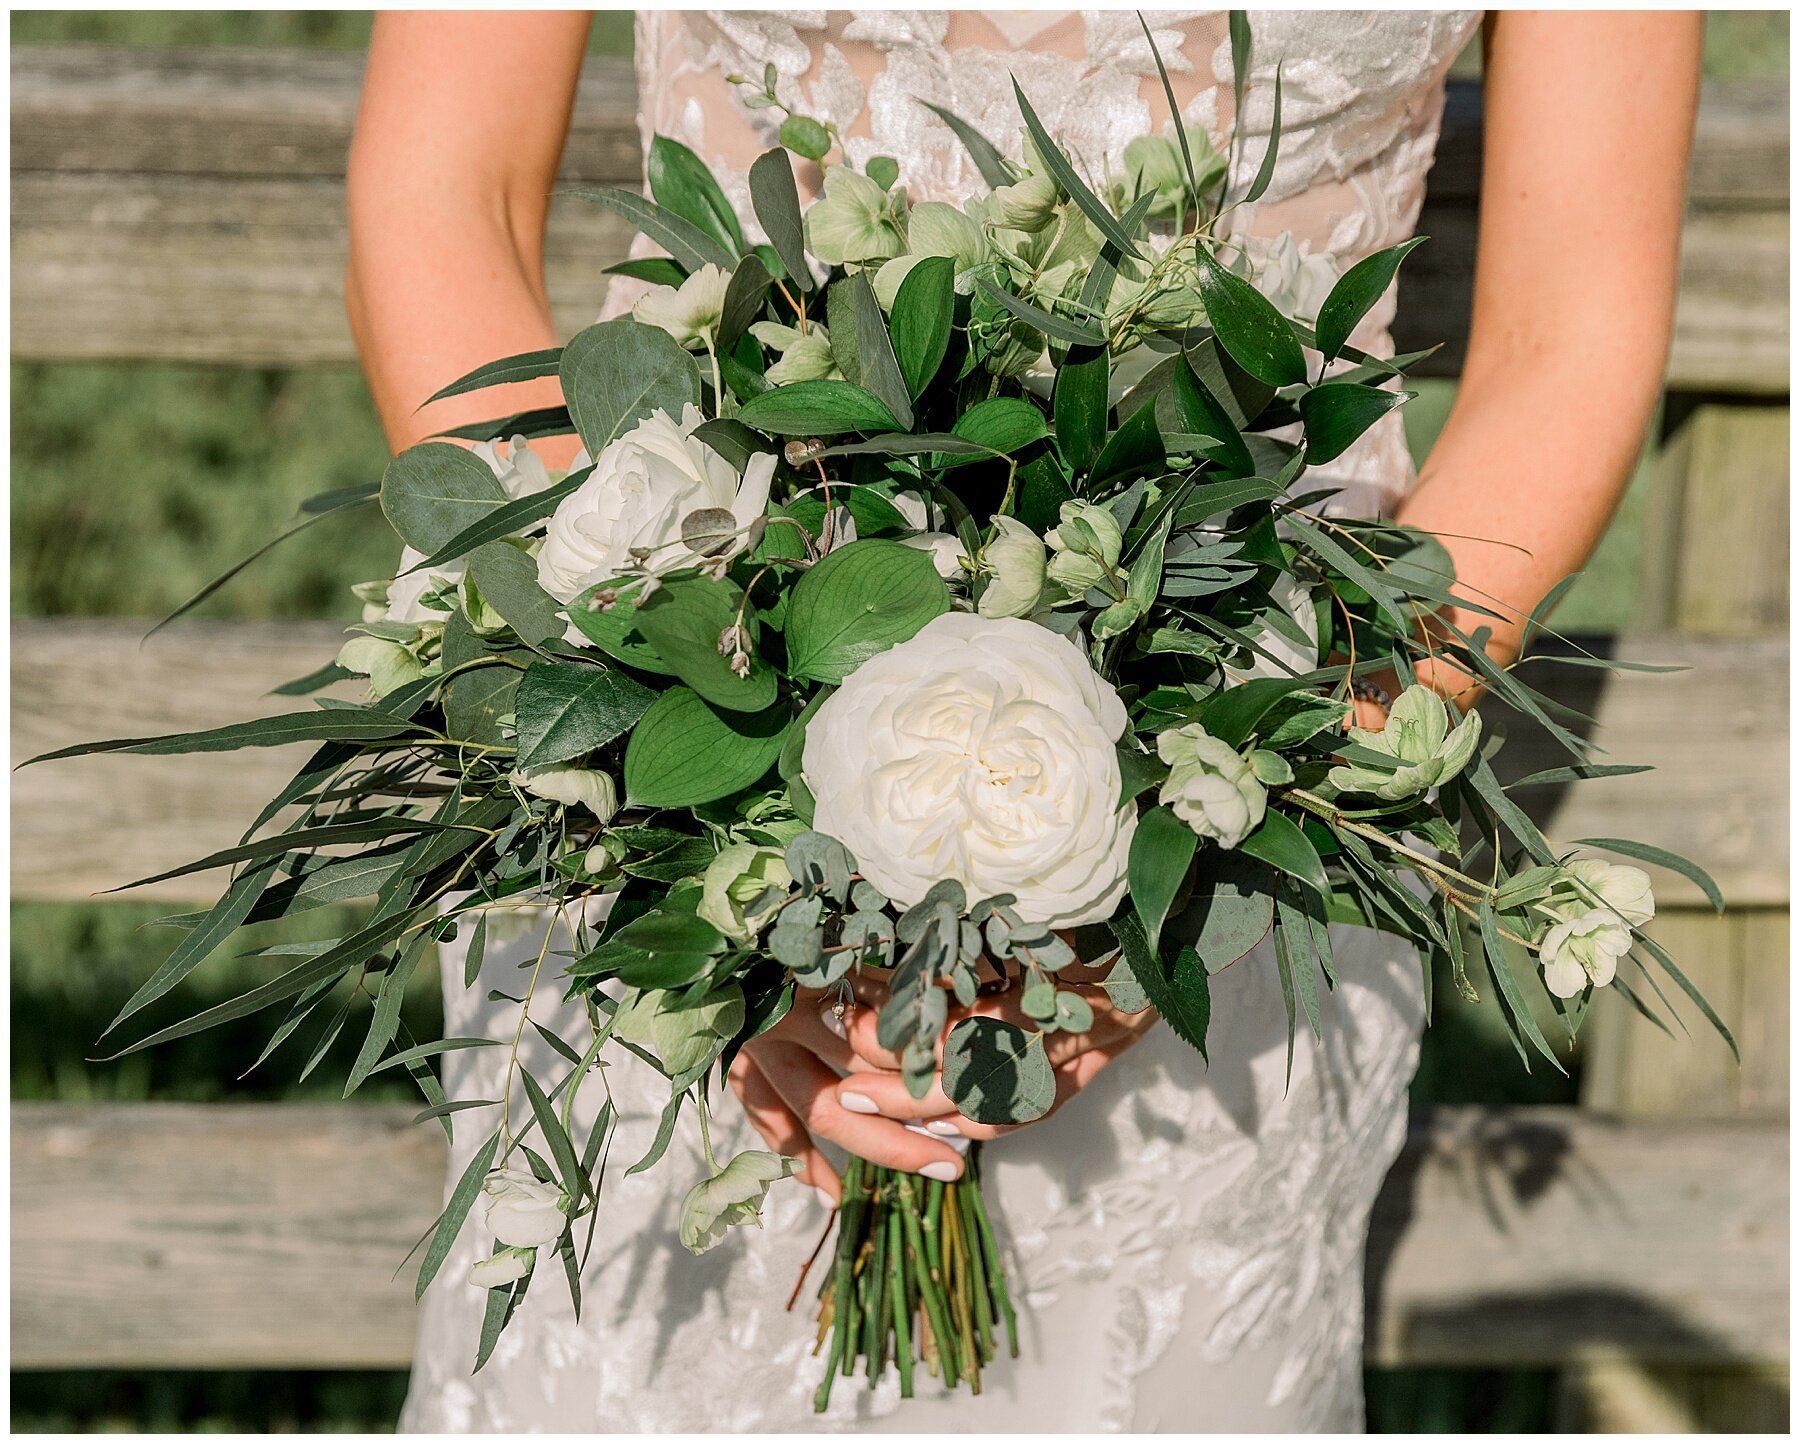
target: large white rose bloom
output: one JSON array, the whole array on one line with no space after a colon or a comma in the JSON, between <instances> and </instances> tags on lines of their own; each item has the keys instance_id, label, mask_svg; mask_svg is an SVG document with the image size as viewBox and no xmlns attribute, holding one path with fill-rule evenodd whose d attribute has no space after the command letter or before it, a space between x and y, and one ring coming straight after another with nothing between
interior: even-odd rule
<instances>
[{"instance_id":1,"label":"large white rose bloom","mask_svg":"<svg viewBox=\"0 0 1800 1444\"><path fill-rule=\"evenodd\" d=\"M426 593L461 582L466 569L466 558L458 558L439 567L410 572L426 555L407 545L403 551L398 574L388 588L385 620L404 623L442 622L447 614L422 605ZM553 483L545 463L522 436L514 437L504 451L498 442L479 443L470 449L491 467L509 499L514 500L545 490ZM570 470L583 468L587 463L584 452L574 460Z\"/></svg>"},{"instance_id":2,"label":"large white rose bloom","mask_svg":"<svg viewBox=\"0 0 1800 1444\"><path fill-rule=\"evenodd\" d=\"M649 570L666 571L698 560L680 541L682 519L703 508L728 511L739 528L746 528L764 513L776 461L771 453L752 458L742 478L727 461L691 435L704 419L698 408L689 403L678 423L659 409L603 450L589 478L560 504L551 519L538 560L539 584L555 599L568 604L589 587L634 571L632 549L647 550ZM740 535L725 554L742 550L745 539Z\"/></svg>"},{"instance_id":3,"label":"large white rose bloom","mask_svg":"<svg viewBox=\"0 0 1800 1444\"><path fill-rule=\"evenodd\" d=\"M1107 919L1123 895L1136 810L1119 808L1120 775L1115 743L1126 728L1127 714L1113 687L1094 672L1077 646L1033 622L952 612L935 619L912 638L864 662L820 707L807 728L802 771L816 802L814 826L849 847L868 880L897 903L911 906L942 878L961 882L971 901L1008 892L1025 919L1063 928Z\"/></svg>"}]
</instances>

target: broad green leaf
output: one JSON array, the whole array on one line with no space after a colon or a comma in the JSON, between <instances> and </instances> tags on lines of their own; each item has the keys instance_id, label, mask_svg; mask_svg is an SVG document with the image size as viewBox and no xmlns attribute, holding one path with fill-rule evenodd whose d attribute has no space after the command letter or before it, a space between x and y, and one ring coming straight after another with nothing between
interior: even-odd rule
<instances>
[{"instance_id":1,"label":"broad green leaf","mask_svg":"<svg viewBox=\"0 0 1800 1444\"><path fill-rule=\"evenodd\" d=\"M1297 384L1306 381L1306 364L1301 345L1288 321L1252 283L1224 269L1205 247L1199 247L1197 280L1209 323L1224 350L1249 373L1273 387Z\"/></svg>"},{"instance_id":2,"label":"broad green leaf","mask_svg":"<svg viewBox=\"0 0 1800 1444\"><path fill-rule=\"evenodd\" d=\"M454 673L444 685L443 694L446 733L454 739L488 745L500 745L503 740L500 718L511 713L522 668L536 659L528 649L504 645L492 646L473 631L463 611L452 613L445 623L440 651L445 673Z\"/></svg>"},{"instance_id":3,"label":"broad green leaf","mask_svg":"<svg viewBox=\"0 0 1800 1444\"><path fill-rule=\"evenodd\" d=\"M447 442L426 442L403 451L389 465L381 484L381 508L394 528L406 542L428 557L437 554L452 538L506 506L510 499L487 463L467 449Z\"/></svg>"},{"instance_id":4,"label":"broad green leaf","mask_svg":"<svg viewBox=\"0 0 1800 1444\"><path fill-rule=\"evenodd\" d=\"M739 712L761 712L776 699L777 673L756 651L758 629L753 610L743 608L743 592L734 582L695 576L667 580L636 611L638 629L684 683L716 706ZM739 677L720 648L720 637L741 618L749 633L750 671Z\"/></svg>"},{"instance_id":5,"label":"broad green leaf","mask_svg":"<svg viewBox=\"0 0 1800 1444\"><path fill-rule=\"evenodd\" d=\"M758 220L773 246L790 278L804 291L812 291L815 283L805 257L802 217L791 163L785 150L778 148L764 152L751 164L749 175L752 205Z\"/></svg>"},{"instance_id":6,"label":"broad green leaf","mask_svg":"<svg viewBox=\"0 0 1800 1444\"><path fill-rule=\"evenodd\" d=\"M1322 895L1329 889L1322 861L1313 845L1298 825L1279 811L1269 809L1262 825L1239 843L1239 850L1248 856L1267 863L1315 889Z\"/></svg>"},{"instance_id":7,"label":"broad green leaf","mask_svg":"<svg viewBox=\"0 0 1800 1444\"><path fill-rule=\"evenodd\" d=\"M914 635L931 620L949 610L950 596L928 553L887 540L870 539L835 550L806 573L791 592L786 627L790 671L795 675L825 682L840 682L870 657Z\"/></svg>"},{"instance_id":8,"label":"broad green leaf","mask_svg":"<svg viewBox=\"0 0 1800 1444\"><path fill-rule=\"evenodd\" d=\"M676 685L659 696L633 730L626 750L624 774L630 804L643 807L689 807L735 793L764 776L779 755L791 712L781 703L760 714L727 713L714 708L690 688Z\"/></svg>"},{"instance_id":9,"label":"broad green leaf","mask_svg":"<svg viewBox=\"0 0 1800 1444\"><path fill-rule=\"evenodd\" d=\"M679 422L685 407L700 400L700 375L693 358L664 330L625 319L599 323L580 331L564 348L560 373L563 391L581 439L592 457L657 409Z\"/></svg>"},{"instance_id":10,"label":"broad green leaf","mask_svg":"<svg viewBox=\"0 0 1800 1444\"><path fill-rule=\"evenodd\" d=\"M908 271L896 294L889 324L893 348L910 397L918 398L943 362L951 333L955 307L954 281L955 263L950 257L926 257Z\"/></svg>"},{"instance_id":11,"label":"broad green leaf","mask_svg":"<svg viewBox=\"0 0 1800 1444\"><path fill-rule=\"evenodd\" d=\"M637 669L661 675L675 676L673 668L666 662L639 629L637 623L637 608L628 596L609 609L595 609L591 604L593 593L613 583L602 582L582 593L567 609L567 613L577 629L605 653ZM788 529L770 528L771 532Z\"/></svg>"},{"instance_id":12,"label":"broad green leaf","mask_svg":"<svg viewBox=\"0 0 1800 1444\"><path fill-rule=\"evenodd\" d=\"M455 559L466 556L487 543L509 537L524 530L534 522L548 516L591 475L593 468L589 466L576 471L545 490L519 498L482 515L410 569L406 574L443 565Z\"/></svg>"},{"instance_id":13,"label":"broad green leaf","mask_svg":"<svg viewBox=\"0 0 1800 1444\"><path fill-rule=\"evenodd\" d=\"M860 271L838 285L850 287L855 316L855 334L858 368L849 378L870 392L894 415L903 430L913 424L912 392L899 364L883 313L865 271Z\"/></svg>"},{"instance_id":14,"label":"broad green leaf","mask_svg":"<svg viewBox=\"0 0 1800 1444\"><path fill-rule=\"evenodd\" d=\"M1381 418L1413 397L1415 393L1358 385L1328 382L1312 388L1301 396L1299 407L1305 428L1307 465L1316 466L1336 459Z\"/></svg>"},{"instance_id":15,"label":"broad green leaf","mask_svg":"<svg viewBox=\"0 0 1800 1444\"><path fill-rule=\"evenodd\" d=\"M1185 881L1199 840L1195 832L1165 807L1152 807L1142 814L1132 839L1127 867L1130 896L1152 951L1159 949L1161 930L1170 908Z\"/></svg>"},{"instance_id":16,"label":"broad green leaf","mask_svg":"<svg viewBox=\"0 0 1800 1444\"><path fill-rule=\"evenodd\" d=\"M1262 717L1288 694L1308 688L1304 676L1291 677L1256 678L1224 690L1207 702L1200 715L1200 720L1210 734L1233 747L1240 747L1250 738Z\"/></svg>"},{"instance_id":17,"label":"broad green leaf","mask_svg":"<svg viewBox=\"0 0 1800 1444\"><path fill-rule=\"evenodd\" d=\"M1210 1019L1210 990L1207 970L1192 946L1181 946L1171 963L1152 950L1136 913L1130 910L1121 910L1108 925L1119 945L1132 977L1170 1028L1206 1059L1206 1035Z\"/></svg>"},{"instance_id":18,"label":"broad green leaf","mask_svg":"<svg viewBox=\"0 0 1800 1444\"><path fill-rule=\"evenodd\" d=\"M656 694L622 672L596 666L538 661L521 677L515 699L520 767L542 767L580 757L622 736L645 714Z\"/></svg>"},{"instance_id":19,"label":"broad green leaf","mask_svg":"<svg viewBox=\"0 0 1800 1444\"><path fill-rule=\"evenodd\" d=\"M667 251L691 273L711 263L729 272L736 259L730 250L711 235L669 209L632 191L617 187L575 188L561 193L597 204L626 220Z\"/></svg>"},{"instance_id":20,"label":"broad green leaf","mask_svg":"<svg viewBox=\"0 0 1800 1444\"><path fill-rule=\"evenodd\" d=\"M99 753L118 752L153 755L232 751L250 747L276 747L302 741L374 741L406 735L419 731L413 724L372 709L344 707L279 715L202 731L145 738L123 738L77 744L33 757L23 765Z\"/></svg>"},{"instance_id":21,"label":"broad green leaf","mask_svg":"<svg viewBox=\"0 0 1800 1444\"><path fill-rule=\"evenodd\" d=\"M1087 471L1093 464L1108 429L1110 365L1108 352L1103 346L1071 352L1057 372L1053 400L1054 423L1058 443L1070 468Z\"/></svg>"},{"instance_id":22,"label":"broad green leaf","mask_svg":"<svg viewBox=\"0 0 1800 1444\"><path fill-rule=\"evenodd\" d=\"M919 103L939 117L952 131L968 151L978 172L991 190L1010 184L1012 180L1002 153L975 128L948 110L919 97Z\"/></svg>"},{"instance_id":23,"label":"broad green leaf","mask_svg":"<svg viewBox=\"0 0 1800 1444\"><path fill-rule=\"evenodd\" d=\"M529 646L542 646L562 638L567 630L557 602L538 585L536 561L522 549L498 540L482 545L470 559L469 574L479 594Z\"/></svg>"},{"instance_id":24,"label":"broad green leaf","mask_svg":"<svg viewBox=\"0 0 1800 1444\"><path fill-rule=\"evenodd\" d=\"M1209 852L1197 874L1193 893L1182 909L1165 920L1163 931L1165 951L1171 941L1194 949L1207 973L1217 972L1244 957L1267 933L1272 923L1274 875L1265 865L1233 853Z\"/></svg>"},{"instance_id":25,"label":"broad green leaf","mask_svg":"<svg viewBox=\"0 0 1800 1444\"><path fill-rule=\"evenodd\" d=\"M733 272L725 295L718 332L717 344L720 352L730 352L748 327L763 309L764 300L773 283L769 270L758 256L750 253L741 260Z\"/></svg>"},{"instance_id":26,"label":"broad green leaf","mask_svg":"<svg viewBox=\"0 0 1800 1444\"><path fill-rule=\"evenodd\" d=\"M1041 1033L1033 1033L997 1018L965 1018L952 1029L943 1048L943 1087L965 1116L985 1124L1015 1124L1033 1121L1048 1112L1055 1100L1055 1083Z\"/></svg>"},{"instance_id":27,"label":"broad green leaf","mask_svg":"<svg viewBox=\"0 0 1800 1444\"><path fill-rule=\"evenodd\" d=\"M1326 362L1334 361L1356 326L1387 290L1406 256L1427 238L1415 237L1399 245L1387 248L1359 261L1338 279L1319 311L1315 329L1315 341Z\"/></svg>"},{"instance_id":28,"label":"broad green leaf","mask_svg":"<svg viewBox=\"0 0 1800 1444\"><path fill-rule=\"evenodd\" d=\"M1166 453L1156 420L1154 403L1146 401L1106 440L1092 469L1091 484L1096 487L1159 469L1164 464Z\"/></svg>"},{"instance_id":29,"label":"broad green leaf","mask_svg":"<svg viewBox=\"0 0 1800 1444\"><path fill-rule=\"evenodd\" d=\"M652 196L661 206L695 226L733 254L743 251L744 237L736 214L706 164L691 149L660 133L653 140L648 153L647 180Z\"/></svg>"},{"instance_id":30,"label":"broad green leaf","mask_svg":"<svg viewBox=\"0 0 1800 1444\"><path fill-rule=\"evenodd\" d=\"M1256 469L1256 464L1240 432L1218 399L1213 396L1198 376L1187 357L1174 357L1170 378L1170 397L1182 431L1213 437L1216 444L1202 453L1223 466L1228 477L1251 477Z\"/></svg>"},{"instance_id":31,"label":"broad green leaf","mask_svg":"<svg viewBox=\"0 0 1800 1444\"><path fill-rule=\"evenodd\" d=\"M1045 129L1015 77L1012 86L1027 128L1045 165L1059 186L1088 217L1103 236L1125 255L1141 259L1142 254L1133 238L1124 230L1118 219L1081 179L1064 153Z\"/></svg>"},{"instance_id":32,"label":"broad green leaf","mask_svg":"<svg viewBox=\"0 0 1800 1444\"><path fill-rule=\"evenodd\" d=\"M428 398L424 405L494 386L528 381L557 374L561 348L554 347L497 360L478 367Z\"/></svg>"},{"instance_id":33,"label":"broad green leaf","mask_svg":"<svg viewBox=\"0 0 1800 1444\"><path fill-rule=\"evenodd\" d=\"M978 402L957 418L951 434L989 452L1010 456L1048 435L1049 429L1042 412L1032 403L1019 398L997 397Z\"/></svg>"},{"instance_id":34,"label":"broad green leaf","mask_svg":"<svg viewBox=\"0 0 1800 1444\"><path fill-rule=\"evenodd\" d=\"M686 270L667 257L646 257L629 259L604 267L604 274L625 276L652 285L665 285L677 287L687 278Z\"/></svg>"},{"instance_id":35,"label":"broad green leaf","mask_svg":"<svg viewBox=\"0 0 1800 1444\"><path fill-rule=\"evenodd\" d=\"M1239 432L1249 429L1276 396L1276 389L1245 371L1218 343L1216 336L1206 336L1186 350L1189 365L1213 399L1217 401Z\"/></svg>"},{"instance_id":36,"label":"broad green leaf","mask_svg":"<svg viewBox=\"0 0 1800 1444\"><path fill-rule=\"evenodd\" d=\"M775 387L746 401L736 418L746 425L770 434L809 436L836 435L851 431L897 431L905 429L878 398L864 389L846 382L819 379Z\"/></svg>"}]
</instances>

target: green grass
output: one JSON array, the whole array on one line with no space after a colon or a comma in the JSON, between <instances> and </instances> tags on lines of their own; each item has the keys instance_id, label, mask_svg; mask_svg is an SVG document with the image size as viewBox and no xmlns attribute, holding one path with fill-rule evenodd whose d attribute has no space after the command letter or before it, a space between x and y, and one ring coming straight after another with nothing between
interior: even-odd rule
<instances>
[{"instance_id":1,"label":"green grass","mask_svg":"<svg viewBox=\"0 0 1800 1444\"><path fill-rule=\"evenodd\" d=\"M367 45L374 12L273 10L231 11L197 9L185 11L13 10L10 35L13 43L81 43L173 47L214 46L335 50L360 50ZM595 11L588 53L627 56L632 53L632 10Z\"/></svg>"}]
</instances>

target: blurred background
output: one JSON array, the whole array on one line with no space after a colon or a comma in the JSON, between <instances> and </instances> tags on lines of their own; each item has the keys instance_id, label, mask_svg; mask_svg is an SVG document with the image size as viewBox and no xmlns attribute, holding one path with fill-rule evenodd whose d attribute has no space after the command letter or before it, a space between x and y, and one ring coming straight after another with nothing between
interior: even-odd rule
<instances>
[{"instance_id":1,"label":"blurred background","mask_svg":"<svg viewBox=\"0 0 1800 1444\"><path fill-rule=\"evenodd\" d=\"M1620 1008L1601 1007L1565 1075L1522 1069L1489 997L1472 1003L1441 978L1414 1101L1439 1121L1376 1240L1371 1295L1394 1315L1371 1327L1369 1426L1390 1432L1786 1428L1786 1234L1786 1148L1787 14L1712 11L1707 21L1706 89L1670 394L1631 491L1597 558L1557 614L1557 628L1635 658L1692 662L1696 671L1648 686L1581 675L1565 700L1600 717L1614 758L1667 768L1648 789L1623 779L1576 819L1556 816L1553 836L1635 836L1691 854L1717 872L1731 906L1722 922L1676 885L1667 887L1659 934L1745 1041L1741 1071L1703 1029L1675 1045ZM386 453L341 320L341 162L369 15L349 12L12 12L13 208L12 497L15 753L91 736L227 721L269 685L329 658L333 631L272 625L353 619L350 583L391 573L396 543L374 512L329 521L277 552L198 609L199 624L138 652L139 619L160 616L289 521L304 496L377 479ZM72 1238L101 1225L76 1196L118 1162L109 1104L331 1103L360 1034L299 1037L243 1078L235 1066L262 1049L267 1023L236 1024L116 1063L92 1063L97 1035L174 942L145 922L205 898L88 902L90 892L197 852L211 812L263 785L190 770L178 795L149 796L128 771L24 775L15 786L12 963L15 1214L13 1428L45 1430L377 1430L391 1428L405 1388L393 1347L303 1370L272 1345L200 1360L142 1339L182 1323L96 1324L109 1307L104 1279L67 1273ZM1575 1192L1692 1192L1724 1137L1750 1169L1722 1183L1750 1203L1655 1217L1671 1258L1716 1234L1729 1332L1587 1291L1506 1315L1405 1313L1409 1224L1441 1195L1484 1209L1488 1227L1528 1229L1543 1166L1606 1168ZM1402 292L1403 350L1464 327L1479 148L1478 46L1459 61L1415 288ZM629 12L601 12L566 174L635 180ZM623 255L625 237L605 216L557 213L550 250L553 298L571 329L598 309L604 266ZM1404 414L1416 457L1427 451L1455 393L1455 342ZM224 998L267 964L217 959L164 1001L173 1016ZM219 697L200 718L166 695L192 667L219 678ZM411 1091L376 1074L352 1106L410 1113ZM406 1020L416 1033L437 1027L436 974L422 968ZM120 1243L135 1270L176 1267L146 1232ZM188 1127L189 1112L157 1111L148 1132ZM258 929L254 946L294 941L293 924ZM124 810L133 840L122 845L98 827ZM1681 1293L1673 1262L1650 1303ZM370 1252L384 1279L405 1249ZM1519 1118L1578 1119L1544 1134ZM1563 1333L1529 1323L1561 1312Z\"/></svg>"}]
</instances>

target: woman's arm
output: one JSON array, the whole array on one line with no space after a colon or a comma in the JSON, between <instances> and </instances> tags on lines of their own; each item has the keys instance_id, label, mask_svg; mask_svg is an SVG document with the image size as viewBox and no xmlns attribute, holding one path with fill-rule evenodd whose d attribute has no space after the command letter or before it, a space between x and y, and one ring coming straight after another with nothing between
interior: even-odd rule
<instances>
[{"instance_id":1,"label":"woman's arm","mask_svg":"<svg viewBox=\"0 0 1800 1444\"><path fill-rule=\"evenodd\" d=\"M1471 340L1454 409L1397 519L1440 534L1454 557L1462 593L1516 618L1505 624L1469 611L1451 617L1464 632L1492 625L1491 654L1503 665L1517 655L1523 618L1557 582L1586 564L1631 477L1662 384L1673 314L1688 154L1698 87L1701 21L1697 12L1505 12L1490 20L1486 38L1484 171ZM1425 663L1420 677L1470 702L1469 679L1455 668Z\"/></svg>"},{"instance_id":2,"label":"woman's arm","mask_svg":"<svg viewBox=\"0 0 1800 1444\"><path fill-rule=\"evenodd\" d=\"M390 446L396 452L446 428L562 401L555 380L511 385L417 409L428 396L487 361L556 345L543 276L543 239L549 199L567 131L590 21L588 12L385 12L375 22L348 172L350 247L345 293L351 328ZM579 444L572 438L553 438L536 446L551 465L565 466Z\"/></svg>"}]
</instances>

